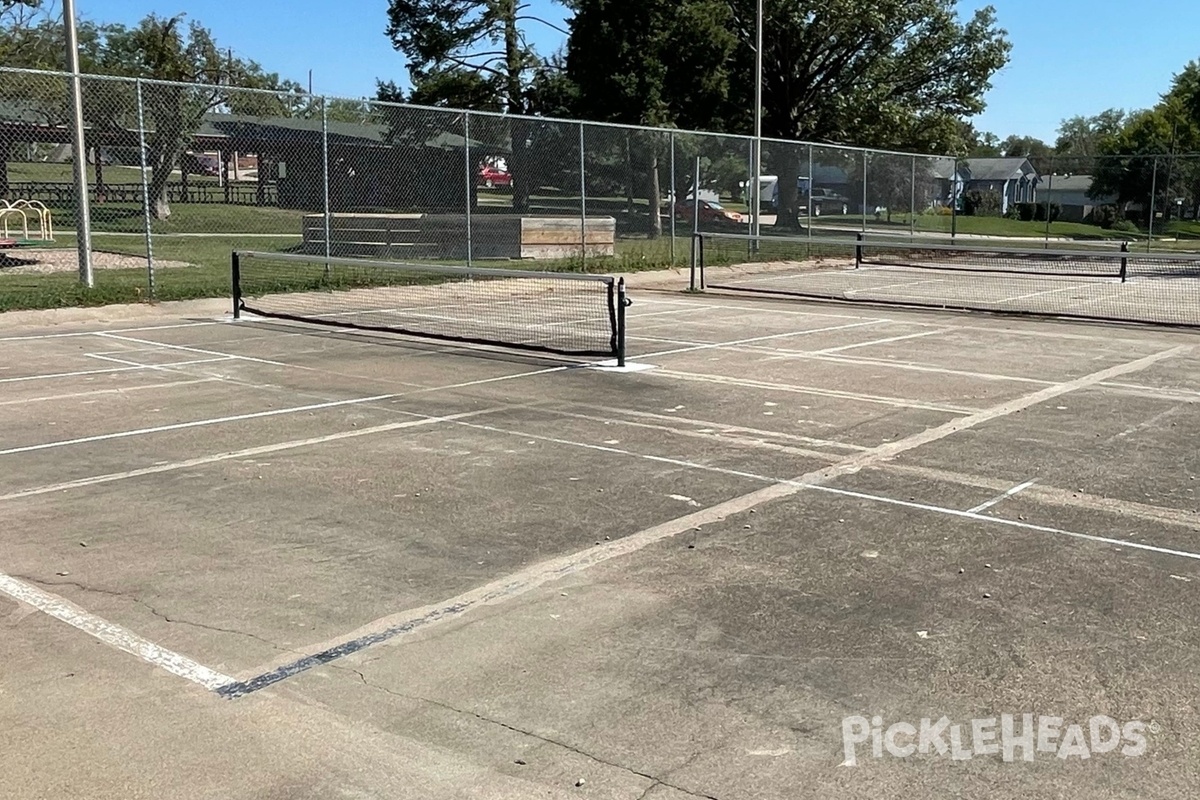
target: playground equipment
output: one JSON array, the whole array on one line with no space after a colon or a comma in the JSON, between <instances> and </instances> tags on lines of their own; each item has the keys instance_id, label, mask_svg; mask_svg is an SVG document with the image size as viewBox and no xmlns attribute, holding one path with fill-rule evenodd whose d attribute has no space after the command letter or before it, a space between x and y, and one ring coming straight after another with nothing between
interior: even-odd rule
<instances>
[{"instance_id":1,"label":"playground equipment","mask_svg":"<svg viewBox=\"0 0 1200 800\"><path fill-rule=\"evenodd\" d=\"M0 248L26 247L54 242L51 211L40 201L20 200L12 201L0 200L0 226L2 226L2 238L0 238ZM20 239L13 235L17 216L20 218ZM30 217L36 219L36 229L31 232Z\"/></svg>"}]
</instances>

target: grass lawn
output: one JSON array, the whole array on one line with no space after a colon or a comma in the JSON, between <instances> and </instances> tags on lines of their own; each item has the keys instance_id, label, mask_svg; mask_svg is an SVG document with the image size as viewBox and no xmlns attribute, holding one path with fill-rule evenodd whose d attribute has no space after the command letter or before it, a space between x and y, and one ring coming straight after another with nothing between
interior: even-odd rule
<instances>
[{"instance_id":1,"label":"grass lawn","mask_svg":"<svg viewBox=\"0 0 1200 800\"><path fill-rule=\"evenodd\" d=\"M39 162L8 162L8 177L11 182L51 182L72 183L74 179L73 164L69 162L63 163ZM131 166L108 165L103 167L103 176L106 183L121 184L138 184L142 181L140 167ZM189 174L189 182L202 183L218 183L218 177L212 176ZM95 166L89 163L87 170L89 183L95 184ZM179 175L179 171L175 170L172 174Z\"/></svg>"},{"instance_id":2,"label":"grass lawn","mask_svg":"<svg viewBox=\"0 0 1200 800\"><path fill-rule=\"evenodd\" d=\"M155 299L162 301L228 296L230 292L230 254L235 249L281 252L295 249L300 242L299 234L290 236L240 238L236 236L192 237L158 236L153 241L155 260L188 262L193 267L161 268L155 270ZM0 311L144 302L149 299L148 276L144 266L126 269L95 269L95 287L89 289L81 286L75 271L44 274L15 274L0 270ZM93 236L94 251L120 253L144 259L146 252L144 240L139 237L117 236L98 233ZM74 236L62 235L56 238L55 247L73 251L76 245ZM11 255L20 259L20 250Z\"/></svg>"},{"instance_id":3,"label":"grass lawn","mask_svg":"<svg viewBox=\"0 0 1200 800\"><path fill-rule=\"evenodd\" d=\"M155 300L162 301L230 296L230 254L234 249L268 252L296 251L301 241L298 233L285 237L239 237L235 235L196 237L161 235L153 239L155 261L179 261L195 265L191 267L160 267L155 270ZM133 269L95 269L95 288L82 288L74 271L45 274L19 274L0 272L0 311L145 302L149 297L147 269L142 265ZM517 261L477 262L481 265L555 271L602 273L643 271L687 264L689 239L677 238L675 264L671 263L669 238L654 240L619 240L614 257L576 257L534 262ZM121 253L144 260L146 252L143 238L99 233L93 234L93 247L98 252ZM76 243L73 235L59 235L54 246L72 253ZM437 260L429 263L462 263ZM20 258L19 250L12 257Z\"/></svg>"},{"instance_id":4,"label":"grass lawn","mask_svg":"<svg viewBox=\"0 0 1200 800\"><path fill-rule=\"evenodd\" d=\"M170 217L165 220L151 220L151 226L153 233L199 233L208 234L263 233L299 236L305 212L280 208L215 204L172 203ZM91 210L93 232L106 232L142 233L145 227L144 212L140 205L110 203L106 204L92 203ZM52 217L56 231L74 231L74 209L51 208Z\"/></svg>"}]
</instances>

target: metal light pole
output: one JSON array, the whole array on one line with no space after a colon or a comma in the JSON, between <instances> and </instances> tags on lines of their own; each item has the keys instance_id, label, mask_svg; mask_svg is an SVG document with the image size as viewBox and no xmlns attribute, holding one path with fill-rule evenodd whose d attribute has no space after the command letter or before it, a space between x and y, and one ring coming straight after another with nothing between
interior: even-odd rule
<instances>
[{"instance_id":1,"label":"metal light pole","mask_svg":"<svg viewBox=\"0 0 1200 800\"><path fill-rule=\"evenodd\" d=\"M94 286L94 280L91 256L90 208L88 190L87 163L82 104L80 71L74 0L63 0L64 27L67 53L67 67L69 74L72 115L73 167L76 198L76 228L80 283L90 288Z\"/></svg>"},{"instance_id":2,"label":"metal light pole","mask_svg":"<svg viewBox=\"0 0 1200 800\"><path fill-rule=\"evenodd\" d=\"M762 119L763 49L763 29L764 25L763 0L757 0L755 61L756 59L755 76L754 141L754 168L752 198L752 233L755 237L759 236L761 228ZM756 250L759 243L755 240Z\"/></svg>"}]
</instances>

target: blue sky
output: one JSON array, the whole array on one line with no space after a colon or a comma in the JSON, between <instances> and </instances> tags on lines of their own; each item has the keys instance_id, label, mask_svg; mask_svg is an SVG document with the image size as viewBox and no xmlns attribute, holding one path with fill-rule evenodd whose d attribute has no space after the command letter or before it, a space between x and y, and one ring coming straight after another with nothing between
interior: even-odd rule
<instances>
[{"instance_id":1,"label":"blue sky","mask_svg":"<svg viewBox=\"0 0 1200 800\"><path fill-rule=\"evenodd\" d=\"M977 127L1003 137L1011 133L1037 136L1052 142L1061 119L1078 114L1094 114L1111 107L1133 109L1151 106L1168 86L1172 75L1190 60L1200 59L1200 2L1191 0L991 0L1014 48L1010 64L994 78L986 112L976 120ZM79 15L95 20L134 23L149 12L170 16L183 11L212 29L219 42L302 84L312 68L316 92L347 96L373 95L375 78L402 80L407 76L403 56L393 50L385 34L387 0L254 0L237 4L224 0L76 0ZM549 53L561 45L562 35L540 25L529 31L539 49ZM550 0L530 0L533 13L561 23L567 11ZM981 0L961 0L960 7L966 14L987 3Z\"/></svg>"}]
</instances>

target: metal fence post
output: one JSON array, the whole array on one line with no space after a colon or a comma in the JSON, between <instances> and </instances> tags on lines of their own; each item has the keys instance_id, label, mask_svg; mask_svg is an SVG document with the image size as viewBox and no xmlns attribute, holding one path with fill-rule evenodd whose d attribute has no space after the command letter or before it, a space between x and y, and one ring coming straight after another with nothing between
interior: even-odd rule
<instances>
[{"instance_id":1,"label":"metal fence post","mask_svg":"<svg viewBox=\"0 0 1200 800\"><path fill-rule=\"evenodd\" d=\"M862 231L865 233L867 229L867 221L868 193L867 189L868 183L868 154L865 149L862 154L862 158L863 168L862 173L863 177L862 200L862 205L861 209L862 215Z\"/></svg>"},{"instance_id":2,"label":"metal fence post","mask_svg":"<svg viewBox=\"0 0 1200 800\"><path fill-rule=\"evenodd\" d=\"M463 117L465 176L465 191L466 258L467 266L472 266L473 251L472 240L473 174L474 170L472 166L470 132L470 111L465 111Z\"/></svg>"},{"instance_id":3,"label":"metal fence post","mask_svg":"<svg viewBox=\"0 0 1200 800\"><path fill-rule=\"evenodd\" d=\"M1148 230L1146 246L1146 251L1150 253L1154 230L1154 224L1156 204L1158 158L1156 155L1153 160L1153 164L1152 183L1148 213Z\"/></svg>"},{"instance_id":4,"label":"metal fence post","mask_svg":"<svg viewBox=\"0 0 1200 800\"><path fill-rule=\"evenodd\" d=\"M1049 162L1050 166L1050 172L1047 186L1046 215L1044 245L1047 250L1049 247L1049 239L1051 220L1051 206L1054 171L1054 160L1051 155Z\"/></svg>"},{"instance_id":5,"label":"metal fence post","mask_svg":"<svg viewBox=\"0 0 1200 800\"><path fill-rule=\"evenodd\" d=\"M674 131L670 131L669 136L670 164L670 182L669 199L670 209L669 213L670 227L670 241L669 252L671 264L674 268L676 255L675 249L676 227L676 217L675 208L677 201L676 193L675 142Z\"/></svg>"},{"instance_id":6,"label":"metal fence post","mask_svg":"<svg viewBox=\"0 0 1200 800\"><path fill-rule=\"evenodd\" d=\"M580 212L581 234L581 257L583 264L583 271L586 271L586 260L587 256L586 249L587 225L586 202L586 172L585 149L585 126L582 121L579 125L579 163L580 185Z\"/></svg>"},{"instance_id":7,"label":"metal fence post","mask_svg":"<svg viewBox=\"0 0 1200 800\"><path fill-rule=\"evenodd\" d=\"M808 145L808 165L806 186L807 204L807 215L806 226L809 243L810 253L811 251L811 241L813 237L813 200L814 180L813 167L814 169L813 150L813 145ZM777 197L781 192L781 187L778 186L778 179L776 184ZM776 214L780 211L778 198L776 204Z\"/></svg>"},{"instance_id":8,"label":"metal fence post","mask_svg":"<svg viewBox=\"0 0 1200 800\"><path fill-rule=\"evenodd\" d=\"M693 221L691 241L690 264L691 270L690 287L694 292L700 288L697 283L697 269L699 256L698 247L703 246L699 242L699 200L698 196L701 158L698 154L694 161L694 168L692 178L691 196L693 208Z\"/></svg>"},{"instance_id":9,"label":"metal fence post","mask_svg":"<svg viewBox=\"0 0 1200 800\"><path fill-rule=\"evenodd\" d=\"M80 283L89 288L94 287L94 276L91 255L91 227L87 169L87 158L82 99L82 82L80 69L76 17L73 0L64 0L63 13L69 76L69 90L71 105L71 135L73 147L73 170L76 200L76 230Z\"/></svg>"},{"instance_id":10,"label":"metal fence post","mask_svg":"<svg viewBox=\"0 0 1200 800\"><path fill-rule=\"evenodd\" d=\"M320 100L321 107L323 173L323 193L325 258L327 259L325 271L327 277L331 268L328 260L332 254L331 230L330 185L328 117L327 112L328 100L323 95Z\"/></svg>"},{"instance_id":11,"label":"metal fence post","mask_svg":"<svg viewBox=\"0 0 1200 800\"><path fill-rule=\"evenodd\" d=\"M140 169L143 203L144 228L146 243L147 275L148 299L153 303L156 293L153 253L152 234L148 172L146 135L144 117L143 83L141 79L137 79L135 86L139 143Z\"/></svg>"},{"instance_id":12,"label":"metal fence post","mask_svg":"<svg viewBox=\"0 0 1200 800\"><path fill-rule=\"evenodd\" d=\"M957 227L957 207L959 200L959 159L955 158L953 165L953 169L951 179L951 194L950 198L951 208L951 243L955 242Z\"/></svg>"},{"instance_id":13,"label":"metal fence post","mask_svg":"<svg viewBox=\"0 0 1200 800\"><path fill-rule=\"evenodd\" d=\"M910 210L909 214L910 220L910 238L915 238L915 219L917 211L916 208L916 191L917 159L915 155L912 158L912 169L910 189Z\"/></svg>"}]
</instances>

